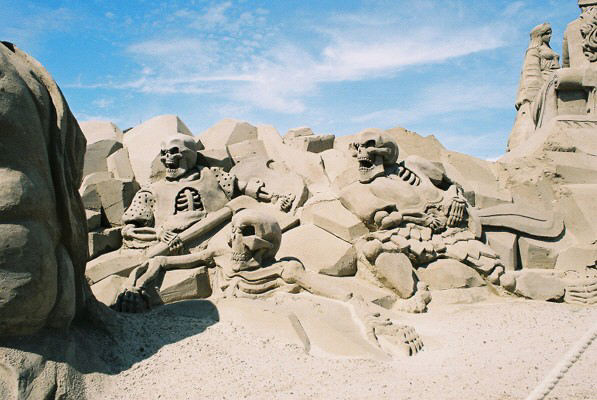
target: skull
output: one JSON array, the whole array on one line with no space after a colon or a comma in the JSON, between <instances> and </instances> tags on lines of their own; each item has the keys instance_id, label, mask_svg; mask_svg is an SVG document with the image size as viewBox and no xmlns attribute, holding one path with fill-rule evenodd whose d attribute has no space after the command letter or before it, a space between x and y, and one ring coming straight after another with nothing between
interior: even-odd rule
<instances>
[{"instance_id":1,"label":"skull","mask_svg":"<svg viewBox=\"0 0 597 400\"><path fill-rule=\"evenodd\" d=\"M171 180L177 180L184 176L190 170L196 165L197 159L197 145L194 139L189 135L176 134L168 137L165 141L161 143L160 160L166 169L166 179Z\"/></svg>"},{"instance_id":2,"label":"skull","mask_svg":"<svg viewBox=\"0 0 597 400\"><path fill-rule=\"evenodd\" d=\"M273 261L280 246L282 234L280 227L276 220L272 217L259 211L245 209L237 213L233 216L231 225L232 229L228 244L232 250L232 256L233 270L236 272L244 270L251 270L259 268L265 264Z\"/></svg>"},{"instance_id":3,"label":"skull","mask_svg":"<svg viewBox=\"0 0 597 400\"><path fill-rule=\"evenodd\" d=\"M362 183L368 183L384 173L384 166L390 166L397 162L399 150L398 146L394 139L384 132L378 129L368 129L359 133L354 142L349 145L353 153L353 157L357 158L359 165L359 181Z\"/></svg>"}]
</instances>

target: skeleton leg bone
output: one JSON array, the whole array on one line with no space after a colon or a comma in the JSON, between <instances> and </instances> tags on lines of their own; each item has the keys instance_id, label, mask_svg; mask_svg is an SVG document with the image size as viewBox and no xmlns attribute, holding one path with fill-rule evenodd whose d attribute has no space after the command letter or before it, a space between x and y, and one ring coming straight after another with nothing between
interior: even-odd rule
<instances>
[{"instance_id":1,"label":"skeleton leg bone","mask_svg":"<svg viewBox=\"0 0 597 400\"><path fill-rule=\"evenodd\" d=\"M386 316L387 311L381 307L373 303L365 301L361 296L355 295L351 292L339 286L337 282L338 278L331 277L306 271L298 261L289 261L283 270L282 277L286 282L299 284L304 289L313 294L344 302L349 306L356 322L360 324L363 333L369 341L391 355L414 355L423 348L423 341L412 327L398 324ZM426 305L430 300L430 295L422 298L417 298L417 301L421 301Z\"/></svg>"}]
</instances>

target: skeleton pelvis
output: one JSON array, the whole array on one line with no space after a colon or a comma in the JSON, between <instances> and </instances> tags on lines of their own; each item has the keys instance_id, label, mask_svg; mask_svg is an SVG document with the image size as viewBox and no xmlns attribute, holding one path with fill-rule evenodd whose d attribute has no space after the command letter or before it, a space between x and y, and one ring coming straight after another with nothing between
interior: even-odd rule
<instances>
[{"instance_id":1,"label":"skeleton pelvis","mask_svg":"<svg viewBox=\"0 0 597 400\"><path fill-rule=\"evenodd\" d=\"M222 265L219 273L220 279L219 286L224 293L235 296L239 296L246 295L250 296L267 294L284 287L286 291L292 291L294 285L289 285L281 279L282 263L277 263L267 267L263 267L250 271L234 271L230 266L226 269L226 265Z\"/></svg>"}]
</instances>

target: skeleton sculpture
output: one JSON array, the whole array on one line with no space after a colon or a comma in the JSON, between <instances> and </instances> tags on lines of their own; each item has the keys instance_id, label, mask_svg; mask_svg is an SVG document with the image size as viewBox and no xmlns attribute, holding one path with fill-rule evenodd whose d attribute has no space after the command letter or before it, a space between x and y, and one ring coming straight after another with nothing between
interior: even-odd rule
<instances>
[{"instance_id":1,"label":"skeleton sculpture","mask_svg":"<svg viewBox=\"0 0 597 400\"><path fill-rule=\"evenodd\" d=\"M397 164L399 149L397 143L387 134L379 130L365 130L358 135L351 148L359 164L359 181L345 187L339 196L343 205L359 217L369 228L371 232L356 243L360 264L366 266L364 273L366 277L378 282L391 283L391 278L380 276L380 272L375 266L376 259L383 252L405 253L415 267L423 266L439 258L455 258L473 268L495 283L504 270L497 256L492 249L477 239L481 232L480 223L470 215L468 205L462 194L461 188L454 184L436 167L430 162L418 157L409 157Z\"/></svg>"},{"instance_id":2,"label":"skeleton sculpture","mask_svg":"<svg viewBox=\"0 0 597 400\"><path fill-rule=\"evenodd\" d=\"M329 298L346 302L351 308L367 334L368 339L388 352L400 351L412 355L422 348L422 341L412 328L396 324L384 316L385 310L375 304L365 302L361 297L343 289L339 282L343 278L335 278L314 273L307 271L297 259L276 260L275 256L280 246L282 235L279 225L271 216L255 210L243 210L234 215L231 224L231 231L226 248L210 248L196 254L153 258L133 273L128 286L120 295L116 307L117 311L130 312L142 312L160 303L158 289L166 271L181 268L193 268L203 264L215 268L212 280L213 297L235 297L266 298L276 292L297 293L303 291ZM422 289L418 295L408 300L402 300L404 308L416 308L411 303L417 302L426 305L430 299L428 291Z\"/></svg>"},{"instance_id":3,"label":"skeleton sculpture","mask_svg":"<svg viewBox=\"0 0 597 400\"><path fill-rule=\"evenodd\" d=\"M243 183L234 176L218 168L210 168L197 165L197 144L191 136L177 134L169 137L162 145L160 159L166 170L165 179L151 184L138 192L123 217L124 226L122 233L125 245L130 248L147 248L159 241L169 244L171 252L181 252L183 245L178 234L204 218L210 213L222 209L230 199L242 193L262 201L278 202L282 209L287 210L292 201L289 197L268 193L263 182L255 178Z\"/></svg>"}]
</instances>

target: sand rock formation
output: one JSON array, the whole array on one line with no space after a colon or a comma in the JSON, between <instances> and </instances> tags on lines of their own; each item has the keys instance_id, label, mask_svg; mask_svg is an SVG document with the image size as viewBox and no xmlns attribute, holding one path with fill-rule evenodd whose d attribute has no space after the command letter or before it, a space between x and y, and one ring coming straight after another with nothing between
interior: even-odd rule
<instances>
[{"instance_id":1,"label":"sand rock formation","mask_svg":"<svg viewBox=\"0 0 597 400\"><path fill-rule=\"evenodd\" d=\"M0 201L0 328L0 397L4 399L29 399L80 398L83 394L80 375L64 362L72 350L69 340L60 339L76 318L82 319L91 296L84 275L87 258L86 220L82 203L77 190L82 180L85 146L85 138L58 87L46 70L35 60L11 44L2 42L0 46L1 97L0 118L2 157Z\"/></svg>"},{"instance_id":2,"label":"sand rock formation","mask_svg":"<svg viewBox=\"0 0 597 400\"><path fill-rule=\"evenodd\" d=\"M2 132L3 164L0 172L2 176L0 237L2 241L0 263L2 289L0 293L0 335L17 335L34 333L44 327L67 328L77 313L82 312L86 299L84 284L84 269L87 258L86 219L81 201L76 191L81 182L85 139L62 94L50 76L39 63L9 43L2 43L0 47L2 79L0 83L3 101L0 110L0 121Z\"/></svg>"}]
</instances>

